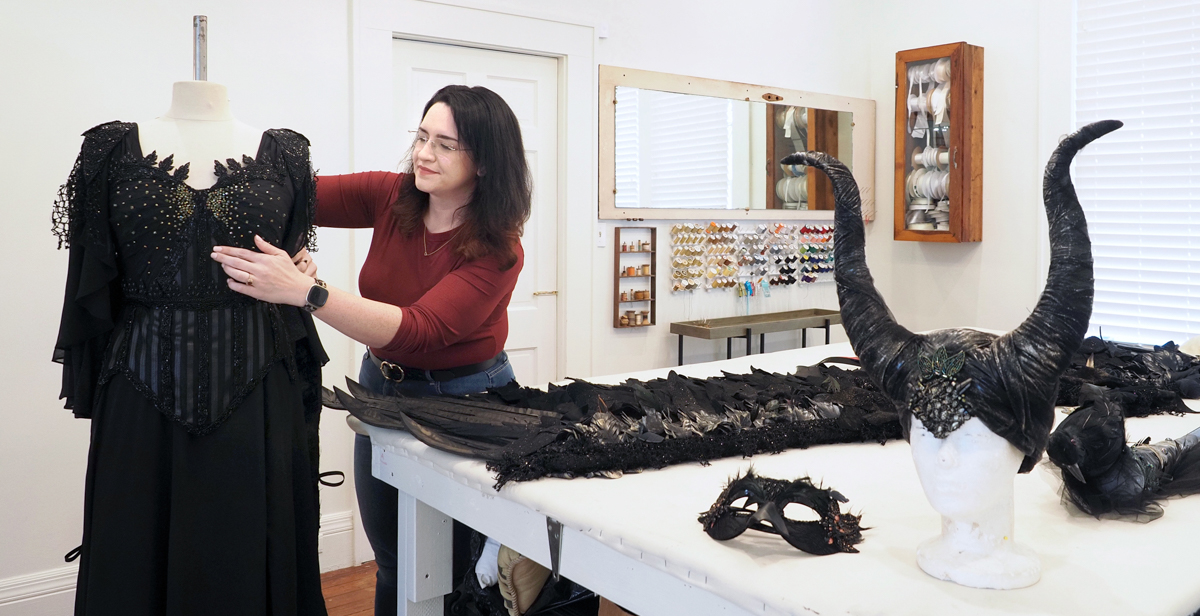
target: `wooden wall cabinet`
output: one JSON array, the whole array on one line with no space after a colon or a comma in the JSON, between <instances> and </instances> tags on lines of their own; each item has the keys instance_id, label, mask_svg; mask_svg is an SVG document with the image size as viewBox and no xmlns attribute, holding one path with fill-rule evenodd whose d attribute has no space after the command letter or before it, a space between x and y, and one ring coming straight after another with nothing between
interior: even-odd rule
<instances>
[{"instance_id":1,"label":"wooden wall cabinet","mask_svg":"<svg viewBox=\"0 0 1200 616\"><path fill-rule=\"evenodd\" d=\"M614 238L614 267L613 328L647 327L655 324L656 320L656 227L615 227ZM622 317L626 318L625 322L621 321Z\"/></svg>"},{"instance_id":2,"label":"wooden wall cabinet","mask_svg":"<svg viewBox=\"0 0 1200 616\"><path fill-rule=\"evenodd\" d=\"M895 176L894 235L895 240L938 242L977 242L982 240L983 48L961 42L903 51L896 54Z\"/></svg>"}]
</instances>

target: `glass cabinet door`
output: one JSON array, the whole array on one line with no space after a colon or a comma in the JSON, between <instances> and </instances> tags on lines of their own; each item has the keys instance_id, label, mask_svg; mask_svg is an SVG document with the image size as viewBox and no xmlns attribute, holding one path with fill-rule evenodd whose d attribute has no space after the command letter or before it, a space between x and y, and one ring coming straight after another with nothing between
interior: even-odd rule
<instances>
[{"instance_id":1,"label":"glass cabinet door","mask_svg":"<svg viewBox=\"0 0 1200 616\"><path fill-rule=\"evenodd\" d=\"M963 42L904 51L897 53L895 220L894 239L912 241L981 242L982 160L982 87L983 49Z\"/></svg>"}]
</instances>

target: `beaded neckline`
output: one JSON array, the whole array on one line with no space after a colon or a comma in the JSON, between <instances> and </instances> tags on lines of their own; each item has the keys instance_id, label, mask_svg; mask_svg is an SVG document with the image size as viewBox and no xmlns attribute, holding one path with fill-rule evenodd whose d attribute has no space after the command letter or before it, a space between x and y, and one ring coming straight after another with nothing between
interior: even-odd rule
<instances>
[{"instance_id":1,"label":"beaded neckline","mask_svg":"<svg viewBox=\"0 0 1200 616\"><path fill-rule=\"evenodd\" d=\"M195 194L203 194L219 188L230 181L241 171L260 164L267 135L266 130L261 134L259 145L253 158L244 154L240 163L233 158L227 158L224 165L218 160L213 161L217 181L211 186L204 188L196 188L186 183L190 169L190 162L182 164L177 169L173 165L174 153L159 161L156 150L147 155L143 152L140 140L140 127L134 122L132 131L137 154L133 157L142 165L154 171L162 177L178 184Z\"/></svg>"}]
</instances>

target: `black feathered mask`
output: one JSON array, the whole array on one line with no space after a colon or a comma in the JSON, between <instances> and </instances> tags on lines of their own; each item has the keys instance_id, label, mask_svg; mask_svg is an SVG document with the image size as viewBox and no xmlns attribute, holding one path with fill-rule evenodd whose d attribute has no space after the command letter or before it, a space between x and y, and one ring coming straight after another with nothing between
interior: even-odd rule
<instances>
[{"instance_id":1,"label":"black feathered mask","mask_svg":"<svg viewBox=\"0 0 1200 616\"><path fill-rule=\"evenodd\" d=\"M1052 422L1059 379L1085 335L1091 313L1094 289L1091 251L1086 222L1068 172L1073 156L1090 142L1122 126L1117 120L1089 124L1063 140L1047 163L1043 182L1044 203L1049 223L1051 259L1046 286L1031 315L1013 331L1001 336L965 329L949 329L918 335L896 323L874 284L865 260L865 237L859 192L852 175L841 162L821 152L791 154L781 162L816 167L828 175L833 185L835 201L835 276L844 329L865 370L897 405L906 439L913 414L937 437L943 438L971 417L978 417L991 431L1004 438L1025 455L1019 472L1031 471L1045 449Z\"/></svg>"},{"instance_id":2,"label":"black feathered mask","mask_svg":"<svg viewBox=\"0 0 1200 616\"><path fill-rule=\"evenodd\" d=\"M720 541L730 540L750 529L780 535L792 546L812 555L827 555L841 552L854 553L859 551L852 546L862 541L860 517L840 511L839 503L848 502L845 496L836 491L815 486L807 477L789 481L757 476L751 468L742 476L732 479L709 510L700 515L698 519L709 536ZM815 521L795 521L784 516L786 506L793 503L805 506L816 512L820 519Z\"/></svg>"}]
</instances>

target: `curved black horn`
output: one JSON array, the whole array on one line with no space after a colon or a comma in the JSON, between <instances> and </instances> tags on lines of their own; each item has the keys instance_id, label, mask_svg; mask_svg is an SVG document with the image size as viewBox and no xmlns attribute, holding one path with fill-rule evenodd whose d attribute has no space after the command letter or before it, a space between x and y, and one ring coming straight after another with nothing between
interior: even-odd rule
<instances>
[{"instance_id":1,"label":"curved black horn","mask_svg":"<svg viewBox=\"0 0 1200 616\"><path fill-rule=\"evenodd\" d=\"M1076 194L1070 175L1070 165L1076 153L1092 141L1121 127L1123 123L1114 119L1087 125L1061 141L1047 164L1043 184L1044 203L1049 225L1051 257L1045 289L1030 316L1017 328L996 341L997 348L1008 347L1004 354L1015 360L1016 377L1030 384L1036 383L1056 388L1060 376L1084 339L1092 311L1094 288L1092 254L1085 216Z\"/></svg>"},{"instance_id":2,"label":"curved black horn","mask_svg":"<svg viewBox=\"0 0 1200 616\"><path fill-rule=\"evenodd\" d=\"M784 165L799 164L817 168L826 174L832 182L835 201L835 276L843 326L864 370L878 380L888 394L900 400L906 397L903 390L909 369L907 365L893 365L903 349L919 337L897 323L874 285L865 257L865 233L859 191L855 180L843 163L821 151L790 154L781 161Z\"/></svg>"}]
</instances>

